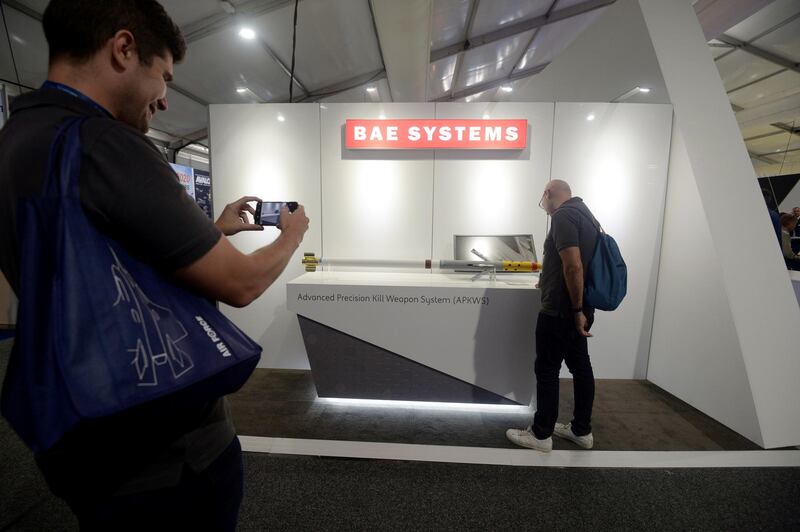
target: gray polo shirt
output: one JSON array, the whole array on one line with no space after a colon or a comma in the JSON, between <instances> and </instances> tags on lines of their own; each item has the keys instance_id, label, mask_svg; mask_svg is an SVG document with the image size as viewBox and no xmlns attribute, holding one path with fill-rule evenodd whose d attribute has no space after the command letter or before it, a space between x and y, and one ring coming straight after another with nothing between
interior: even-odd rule
<instances>
[{"instance_id":1,"label":"gray polo shirt","mask_svg":"<svg viewBox=\"0 0 800 532\"><path fill-rule=\"evenodd\" d=\"M597 241L598 232L593 223L596 219L580 197L574 197L567 201L551 215L551 227L544 244L543 264L539 282L541 292L542 312L550 316L572 317L572 307L563 272L563 265L559 252L570 247L579 246L584 272L594 252Z\"/></svg>"},{"instance_id":2,"label":"gray polo shirt","mask_svg":"<svg viewBox=\"0 0 800 532\"><path fill-rule=\"evenodd\" d=\"M83 155L79 187L82 206L90 220L101 230L125 246L134 255L166 273L190 264L204 255L219 241L221 233L187 194L162 154L143 134L83 100L60 90L46 88L19 96L12 104L10 119L0 133L0 265L16 294L20 289L19 255L16 213L19 199L37 195L41 192L50 145L60 123L69 117L88 116L81 132ZM86 423L73 430L59 445L36 457L54 493L75 495L79 491L107 494L118 490L131 491L157 488L178 483L184 466L199 471L208 466L231 442L235 434L224 400L214 400L206 403L177 407L161 402L155 407L144 406L119 416Z\"/></svg>"}]
</instances>

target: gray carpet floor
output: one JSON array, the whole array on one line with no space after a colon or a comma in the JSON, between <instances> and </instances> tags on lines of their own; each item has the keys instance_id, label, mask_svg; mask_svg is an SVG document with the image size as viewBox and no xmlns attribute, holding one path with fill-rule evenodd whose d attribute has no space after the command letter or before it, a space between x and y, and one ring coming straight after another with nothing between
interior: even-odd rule
<instances>
[{"instance_id":1,"label":"gray carpet floor","mask_svg":"<svg viewBox=\"0 0 800 532\"><path fill-rule=\"evenodd\" d=\"M653 530L800 530L800 469L761 469L623 470L523 468L474 465L301 457L245 453L245 495L240 514L240 530ZM29 452L0 417L0 531L54 531L78 529L75 518L63 502L49 494ZM10 342L0 342L0 377L4 374Z\"/></svg>"},{"instance_id":2,"label":"gray carpet floor","mask_svg":"<svg viewBox=\"0 0 800 532\"><path fill-rule=\"evenodd\" d=\"M318 401L311 373L307 371L258 369L238 393L229 396L229 402L238 433L245 435L293 438L506 448L514 447L505 437L506 428L523 428L531 423L531 415L512 413L416 410L375 407L366 408ZM758 446L649 382L629 380L597 380L593 425L596 450L632 451L679 451L756 450ZM561 387L560 405L561 421L569 422L573 407L572 380L563 380ZM570 442L556 440L554 449L575 450L579 448Z\"/></svg>"}]
</instances>

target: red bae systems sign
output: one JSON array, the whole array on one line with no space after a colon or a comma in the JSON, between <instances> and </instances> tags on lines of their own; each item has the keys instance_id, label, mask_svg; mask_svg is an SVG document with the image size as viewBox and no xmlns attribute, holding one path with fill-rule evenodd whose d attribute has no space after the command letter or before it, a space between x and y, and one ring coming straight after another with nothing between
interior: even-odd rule
<instances>
[{"instance_id":1,"label":"red bae systems sign","mask_svg":"<svg viewBox=\"0 0 800 532\"><path fill-rule=\"evenodd\" d=\"M347 149L437 149L496 150L525 149L527 145L527 119L500 119L496 120L484 119L412 119L390 120L370 120L348 119L346 123L345 145Z\"/></svg>"}]
</instances>

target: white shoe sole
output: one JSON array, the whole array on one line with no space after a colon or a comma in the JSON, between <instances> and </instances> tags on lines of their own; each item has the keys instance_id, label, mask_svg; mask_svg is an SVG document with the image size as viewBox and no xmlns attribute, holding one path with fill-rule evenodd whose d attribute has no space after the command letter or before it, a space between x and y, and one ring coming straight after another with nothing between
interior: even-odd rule
<instances>
[{"instance_id":1,"label":"white shoe sole","mask_svg":"<svg viewBox=\"0 0 800 532\"><path fill-rule=\"evenodd\" d=\"M520 437L516 435L516 429L509 429L506 433L508 440L518 446L530 449L545 453L548 453L552 451L552 440L549 446L539 445L536 441L532 441L532 439Z\"/></svg>"},{"instance_id":2,"label":"white shoe sole","mask_svg":"<svg viewBox=\"0 0 800 532\"><path fill-rule=\"evenodd\" d=\"M558 437L572 442L582 448L588 450L592 449L594 443L593 438L588 442L574 435L570 430L566 431L562 431L556 430L553 434Z\"/></svg>"}]
</instances>

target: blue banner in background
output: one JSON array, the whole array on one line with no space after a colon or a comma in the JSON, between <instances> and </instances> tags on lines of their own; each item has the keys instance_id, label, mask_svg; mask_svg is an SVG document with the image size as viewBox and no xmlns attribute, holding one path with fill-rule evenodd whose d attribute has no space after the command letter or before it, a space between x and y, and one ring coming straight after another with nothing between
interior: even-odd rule
<instances>
[{"instance_id":1,"label":"blue banner in background","mask_svg":"<svg viewBox=\"0 0 800 532\"><path fill-rule=\"evenodd\" d=\"M206 171L194 169L194 180L195 200L202 210L208 215L210 219L214 220L210 174Z\"/></svg>"},{"instance_id":2,"label":"blue banner in background","mask_svg":"<svg viewBox=\"0 0 800 532\"><path fill-rule=\"evenodd\" d=\"M196 199L195 192L194 169L186 166L170 163L171 166L178 176L180 182L185 188L190 196L194 199Z\"/></svg>"}]
</instances>

